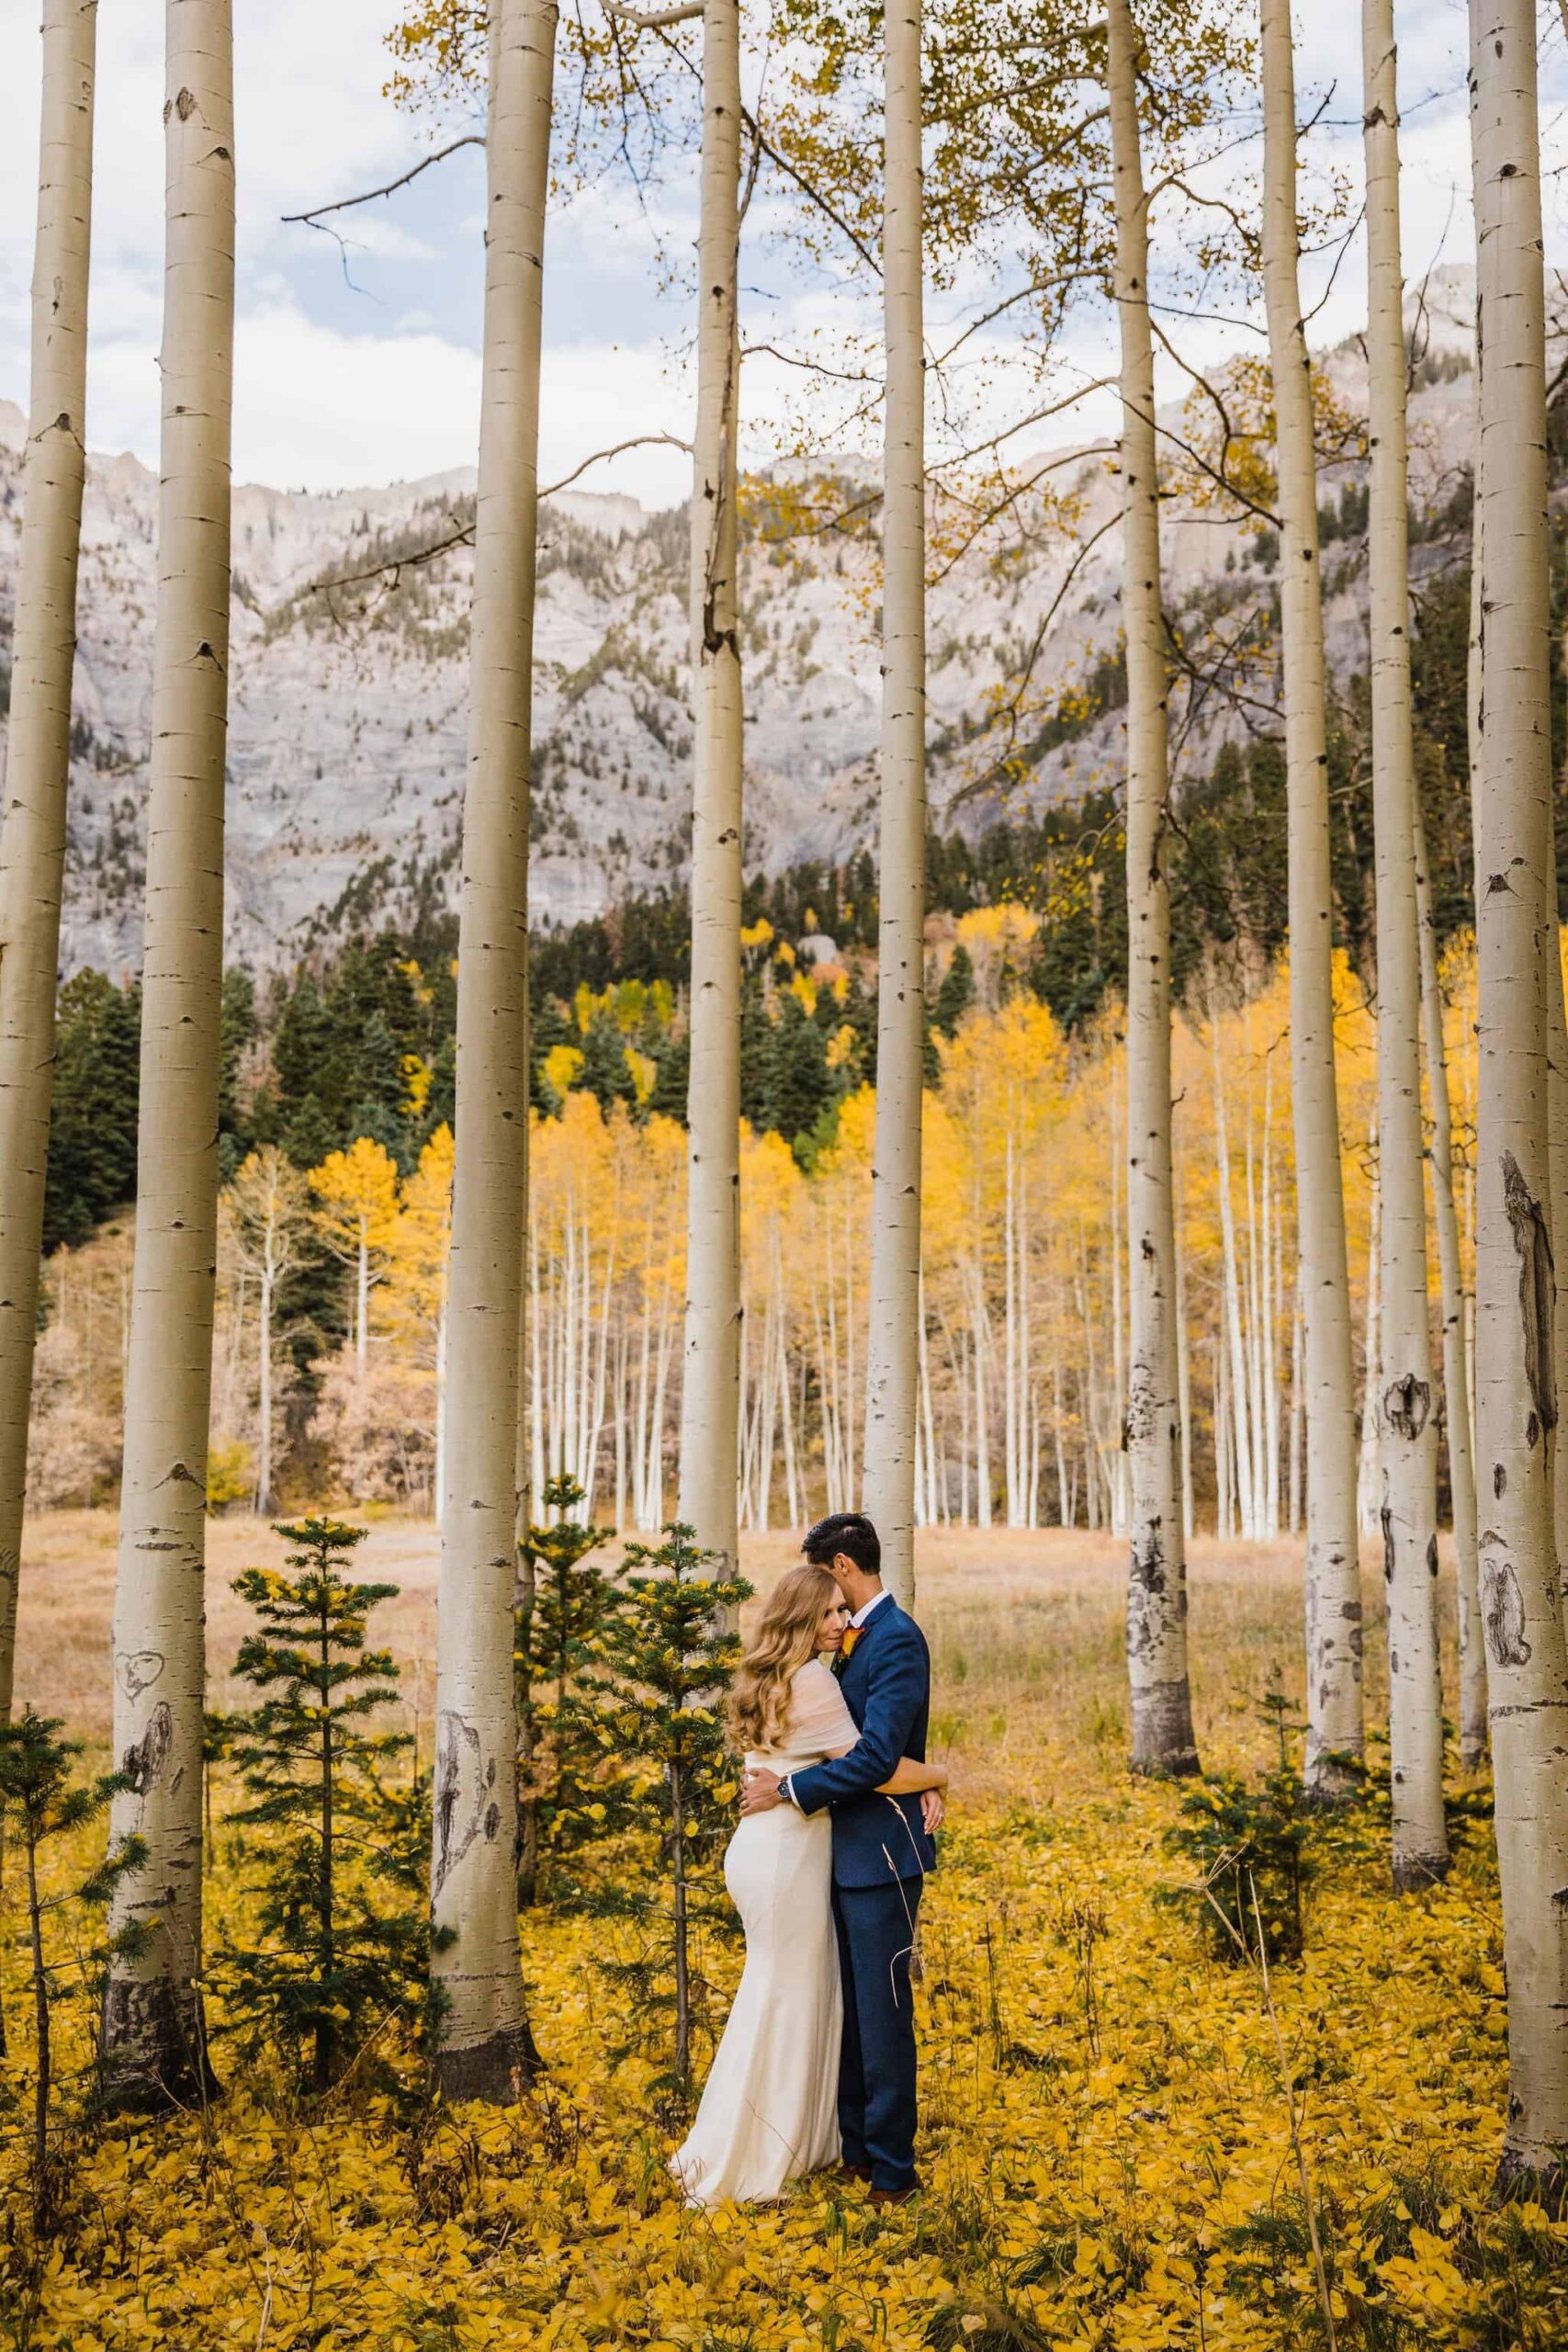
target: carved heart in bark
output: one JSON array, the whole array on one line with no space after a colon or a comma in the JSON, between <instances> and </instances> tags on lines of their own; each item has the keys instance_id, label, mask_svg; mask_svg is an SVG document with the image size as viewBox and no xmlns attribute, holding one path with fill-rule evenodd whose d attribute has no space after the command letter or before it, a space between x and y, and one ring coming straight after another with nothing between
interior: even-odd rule
<instances>
[{"instance_id":1,"label":"carved heart in bark","mask_svg":"<svg viewBox=\"0 0 1568 2352\"><path fill-rule=\"evenodd\" d=\"M133 1701L160 1679L165 1665L164 1655L151 1649L122 1655L118 1665L118 1679L127 1697Z\"/></svg>"}]
</instances>

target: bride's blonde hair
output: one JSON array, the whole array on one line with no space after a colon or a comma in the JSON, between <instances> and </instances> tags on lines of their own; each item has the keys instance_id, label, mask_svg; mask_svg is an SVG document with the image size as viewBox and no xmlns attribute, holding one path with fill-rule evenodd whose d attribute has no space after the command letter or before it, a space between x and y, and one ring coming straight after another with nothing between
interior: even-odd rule
<instances>
[{"instance_id":1,"label":"bride's blonde hair","mask_svg":"<svg viewBox=\"0 0 1568 2352\"><path fill-rule=\"evenodd\" d=\"M818 1632L825 1609L839 1595L835 1579L823 1568L807 1564L782 1576L765 1602L751 1643L736 1671L726 1707L726 1727L730 1745L738 1751L768 1749L779 1744L784 1732L794 1671L816 1655Z\"/></svg>"}]
</instances>

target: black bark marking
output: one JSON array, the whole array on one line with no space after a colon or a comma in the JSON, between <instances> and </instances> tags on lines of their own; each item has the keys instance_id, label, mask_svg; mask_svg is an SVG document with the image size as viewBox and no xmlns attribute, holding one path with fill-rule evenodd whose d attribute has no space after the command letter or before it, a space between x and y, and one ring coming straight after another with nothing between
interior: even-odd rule
<instances>
[{"instance_id":1,"label":"black bark marking","mask_svg":"<svg viewBox=\"0 0 1568 2352\"><path fill-rule=\"evenodd\" d=\"M1487 1649L1497 1667L1520 1667L1529 1662L1532 1645L1524 1638L1525 1612L1521 1589L1510 1561L1487 1558L1481 1563L1482 1607Z\"/></svg>"},{"instance_id":2,"label":"black bark marking","mask_svg":"<svg viewBox=\"0 0 1568 2352\"><path fill-rule=\"evenodd\" d=\"M1506 1485L1506 1472L1504 1464L1500 1463L1495 1464L1493 1477L1495 1497L1500 1499L1505 1495Z\"/></svg>"},{"instance_id":3,"label":"black bark marking","mask_svg":"<svg viewBox=\"0 0 1568 2352\"><path fill-rule=\"evenodd\" d=\"M1391 1428L1399 1438L1413 1442L1422 1435L1430 1412L1431 1392L1429 1384L1419 1380L1412 1374L1407 1374L1392 1382L1385 1392L1384 1409Z\"/></svg>"},{"instance_id":4,"label":"black bark marking","mask_svg":"<svg viewBox=\"0 0 1568 2352\"><path fill-rule=\"evenodd\" d=\"M1513 1154L1503 1154L1504 1201L1519 1261L1519 1295L1527 1382L1540 1427L1551 1431L1557 1424L1557 1412L1552 1343L1554 1272L1551 1241L1540 1204L1531 1196Z\"/></svg>"},{"instance_id":5,"label":"black bark marking","mask_svg":"<svg viewBox=\"0 0 1568 2352\"><path fill-rule=\"evenodd\" d=\"M1152 1598L1161 1596L1167 1588L1162 1540L1159 1531L1160 1522L1156 1520L1152 1524L1146 1543L1141 1552L1134 1544L1132 1555L1132 1574L1134 1584Z\"/></svg>"},{"instance_id":6,"label":"black bark marking","mask_svg":"<svg viewBox=\"0 0 1568 2352\"><path fill-rule=\"evenodd\" d=\"M165 1662L164 1655L150 1649L124 1655L118 1661L118 1678L127 1698L134 1702L143 1690L154 1685L164 1672Z\"/></svg>"},{"instance_id":7,"label":"black bark marking","mask_svg":"<svg viewBox=\"0 0 1568 2352\"><path fill-rule=\"evenodd\" d=\"M173 1721L170 1704L160 1702L153 1711L141 1740L129 1746L122 1755L120 1768L129 1781L131 1792L141 1797L160 1781L173 1746Z\"/></svg>"},{"instance_id":8,"label":"black bark marking","mask_svg":"<svg viewBox=\"0 0 1568 2352\"><path fill-rule=\"evenodd\" d=\"M1393 1523L1392 1508L1385 1502L1380 1513L1383 1544L1385 1582L1392 1585L1394 1574L1396 1555L1393 1531Z\"/></svg>"},{"instance_id":9,"label":"black bark marking","mask_svg":"<svg viewBox=\"0 0 1568 2352\"><path fill-rule=\"evenodd\" d=\"M182 87L175 101L175 110L181 123L187 121L196 110L197 102L194 94L188 87Z\"/></svg>"},{"instance_id":10,"label":"black bark marking","mask_svg":"<svg viewBox=\"0 0 1568 2352\"><path fill-rule=\"evenodd\" d=\"M447 1875L467 1852L479 1828L479 1736L476 1727L452 1710L440 1715L437 1737L435 1803L435 1860L433 1893L439 1893ZM474 1788L466 1824L458 1825L458 1810L467 1768L473 1777Z\"/></svg>"},{"instance_id":11,"label":"black bark marking","mask_svg":"<svg viewBox=\"0 0 1568 2352\"><path fill-rule=\"evenodd\" d=\"M1438 1551L1437 1536L1435 1531L1429 1537L1427 1545L1427 1557L1429 1576L1435 1579L1438 1573Z\"/></svg>"}]
</instances>

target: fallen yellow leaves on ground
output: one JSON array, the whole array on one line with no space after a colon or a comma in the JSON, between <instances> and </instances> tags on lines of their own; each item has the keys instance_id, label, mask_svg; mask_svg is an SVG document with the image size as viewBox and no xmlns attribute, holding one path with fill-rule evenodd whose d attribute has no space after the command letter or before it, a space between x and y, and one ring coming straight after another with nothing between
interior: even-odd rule
<instances>
[{"instance_id":1,"label":"fallen yellow leaves on ground","mask_svg":"<svg viewBox=\"0 0 1568 2352\"><path fill-rule=\"evenodd\" d=\"M412 2095L349 2081L316 2109L237 2076L209 2112L82 2137L69 2225L50 2257L29 2345L96 2352L142 2346L544 2352L896 2352L1105 2347L1105 2352L1274 2352L1327 2342L1272 2035L1256 1973L1207 1958L1187 1922L1149 1900L1173 1870L1160 1844L1178 1798L1141 1784L988 1813L952 1836L923 1919L923 2200L888 2216L869 2211L858 2191L818 2180L771 2210L684 2211L664 2171L673 2119L660 2117L657 2052L612 2070L604 2052L629 2037L596 1963L606 1930L583 1917L526 1917L525 1958L547 2080L517 2109L428 2113ZM1506 2088L1499 1923L1489 1838L1468 1826L1451 1882L1419 1897L1387 1893L1378 1831L1338 1840L1314 1892L1305 1962L1272 1978L1341 2346L1548 2348L1568 2342L1568 2229L1531 2207L1496 2211L1489 2198ZM28 2137L20 2100L5 2117L6 2290L16 2311ZM739 1956L707 1952L713 2024L722 2020Z\"/></svg>"}]
</instances>

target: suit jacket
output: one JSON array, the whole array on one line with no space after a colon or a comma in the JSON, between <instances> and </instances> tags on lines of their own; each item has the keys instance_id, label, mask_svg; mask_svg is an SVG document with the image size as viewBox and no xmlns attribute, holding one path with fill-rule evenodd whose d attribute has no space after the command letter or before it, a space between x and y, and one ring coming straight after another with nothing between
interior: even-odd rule
<instances>
[{"instance_id":1,"label":"suit jacket","mask_svg":"<svg viewBox=\"0 0 1568 2352\"><path fill-rule=\"evenodd\" d=\"M878 1793L879 1784L890 1777L903 1755L924 1761L930 1702L929 1646L914 1619L891 1598L880 1601L867 1619L839 1676L840 1690L862 1736L845 1756L791 1774L790 1784L799 1809L809 1815L831 1806L833 1876L840 1887L862 1888L921 1875L935 1866L935 1845L923 1827L919 1796L897 1798Z\"/></svg>"}]
</instances>

